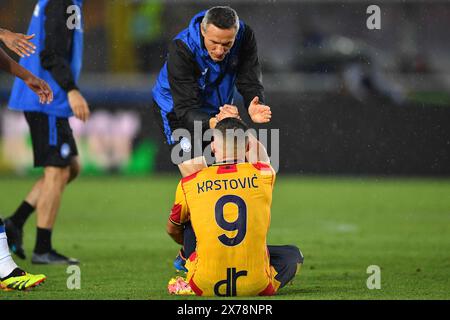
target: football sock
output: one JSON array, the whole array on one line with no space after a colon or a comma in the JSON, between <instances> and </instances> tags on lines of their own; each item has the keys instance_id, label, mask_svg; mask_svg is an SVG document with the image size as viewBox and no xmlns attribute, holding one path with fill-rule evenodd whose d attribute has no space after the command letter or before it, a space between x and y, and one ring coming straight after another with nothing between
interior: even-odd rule
<instances>
[{"instance_id":1,"label":"football sock","mask_svg":"<svg viewBox=\"0 0 450 320\"><path fill-rule=\"evenodd\" d=\"M36 245L34 251L35 253L40 254L46 253L51 251L52 247L51 240L52 230L50 229L46 229L37 227L36 240Z\"/></svg>"},{"instance_id":2,"label":"football sock","mask_svg":"<svg viewBox=\"0 0 450 320\"><path fill-rule=\"evenodd\" d=\"M4 280L11 277L17 277L25 275L26 273L25 271L17 267L17 268L14 269L10 274L5 277L1 278L0 279L1 280L3 281Z\"/></svg>"},{"instance_id":3,"label":"football sock","mask_svg":"<svg viewBox=\"0 0 450 320\"><path fill-rule=\"evenodd\" d=\"M11 215L10 219L16 227L21 228L22 230L23 226L28 218L33 212L35 209L34 207L30 205L27 201L23 201L12 216Z\"/></svg>"},{"instance_id":4,"label":"football sock","mask_svg":"<svg viewBox=\"0 0 450 320\"><path fill-rule=\"evenodd\" d=\"M9 251L5 229L3 222L0 219L0 278L2 279L8 276L13 270L17 268L17 266L13 260Z\"/></svg>"}]
</instances>

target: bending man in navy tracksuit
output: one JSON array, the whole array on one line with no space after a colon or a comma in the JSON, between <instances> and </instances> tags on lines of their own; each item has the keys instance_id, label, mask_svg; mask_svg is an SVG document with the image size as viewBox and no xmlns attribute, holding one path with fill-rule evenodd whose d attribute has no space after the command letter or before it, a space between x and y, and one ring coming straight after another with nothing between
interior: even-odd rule
<instances>
[{"instance_id":1,"label":"bending man in navy tracksuit","mask_svg":"<svg viewBox=\"0 0 450 320\"><path fill-rule=\"evenodd\" d=\"M22 80L16 79L9 102L10 109L23 111L29 126L32 140L35 167L44 167L44 174L33 187L31 191L13 215L5 220L9 246L19 257L26 258L22 245L22 227L29 216L36 208L37 212L37 237L31 263L40 264L71 264L78 263L77 259L69 258L56 252L51 244L51 237L65 186L77 176L80 170L77 155L77 149L68 118L73 115L85 122L89 116L89 107L76 86L80 73L82 64L83 36L81 14L82 0L39 0L34 10L28 33L35 34L36 46L39 53L27 59L21 59L20 64L50 84L54 94L54 101L48 105L41 105L38 99ZM67 13L70 6L77 9L77 15L75 20ZM77 21L70 25L69 21Z\"/></svg>"},{"instance_id":2,"label":"bending man in navy tracksuit","mask_svg":"<svg viewBox=\"0 0 450 320\"><path fill-rule=\"evenodd\" d=\"M255 36L251 28L239 19L237 14L231 7L214 7L205 12L202 12L193 17L188 28L179 33L169 45L169 54L153 88L153 108L156 113L164 133L165 141L174 151L182 150L183 156L172 160L178 167L183 177L189 176L207 166L202 152L208 144L202 141L202 133L208 129L214 128L217 122L226 117L239 117L238 110L232 103L236 89L242 96L250 117L254 123L265 123L270 121L271 113L269 106L261 104L264 100L264 92ZM202 132L200 136L194 136L194 122L198 122ZM173 133L178 129L186 129L188 133L174 138ZM182 269L182 256L175 260L176 267ZM195 154L194 150L200 150L202 154Z\"/></svg>"}]
</instances>

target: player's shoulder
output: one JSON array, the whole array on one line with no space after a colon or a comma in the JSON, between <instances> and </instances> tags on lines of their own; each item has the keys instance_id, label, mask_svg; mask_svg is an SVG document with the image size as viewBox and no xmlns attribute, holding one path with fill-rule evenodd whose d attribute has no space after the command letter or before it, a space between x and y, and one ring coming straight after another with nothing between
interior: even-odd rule
<instances>
[{"instance_id":1,"label":"player's shoulder","mask_svg":"<svg viewBox=\"0 0 450 320\"><path fill-rule=\"evenodd\" d=\"M189 175L185 177L181 178L180 183L181 186L188 184L194 183L199 180L205 179L210 176L215 172L215 168L213 167L206 167Z\"/></svg>"},{"instance_id":2,"label":"player's shoulder","mask_svg":"<svg viewBox=\"0 0 450 320\"><path fill-rule=\"evenodd\" d=\"M270 163L264 162L263 162L257 161L259 162L251 163L250 163L256 170L261 171L273 171L273 168Z\"/></svg>"},{"instance_id":3,"label":"player's shoulder","mask_svg":"<svg viewBox=\"0 0 450 320\"><path fill-rule=\"evenodd\" d=\"M198 178L199 174L206 169L202 169L189 175L182 178L181 177L180 184L181 185L183 185L191 182Z\"/></svg>"},{"instance_id":4,"label":"player's shoulder","mask_svg":"<svg viewBox=\"0 0 450 320\"><path fill-rule=\"evenodd\" d=\"M255 162L253 163L248 163L247 166L249 169L259 174L264 175L275 175L275 171L271 165L270 163L264 162Z\"/></svg>"},{"instance_id":5,"label":"player's shoulder","mask_svg":"<svg viewBox=\"0 0 450 320\"><path fill-rule=\"evenodd\" d=\"M271 163L261 162L257 162L253 163L247 162L241 162L243 163L230 164L226 164L217 166L213 166L206 168L202 171L203 174L208 175L217 174L238 173L251 171L254 172L275 172L270 164Z\"/></svg>"},{"instance_id":6,"label":"player's shoulder","mask_svg":"<svg viewBox=\"0 0 450 320\"><path fill-rule=\"evenodd\" d=\"M192 49L188 44L187 40L182 37L176 37L169 43L168 48L168 53L170 58L171 56L171 60L177 59L191 61L189 62L194 61L194 53Z\"/></svg>"},{"instance_id":7,"label":"player's shoulder","mask_svg":"<svg viewBox=\"0 0 450 320\"><path fill-rule=\"evenodd\" d=\"M247 23L246 22L242 22L242 24L245 38L246 37L250 37L254 36L254 31L252 27Z\"/></svg>"},{"instance_id":8,"label":"player's shoulder","mask_svg":"<svg viewBox=\"0 0 450 320\"><path fill-rule=\"evenodd\" d=\"M260 175L275 175L275 171L272 166L268 163L264 162L257 162L253 163L247 162L235 164L218 165L213 165L198 171L181 179L180 184L183 185L194 183L200 180L206 180L219 175L233 173L254 173Z\"/></svg>"}]
</instances>

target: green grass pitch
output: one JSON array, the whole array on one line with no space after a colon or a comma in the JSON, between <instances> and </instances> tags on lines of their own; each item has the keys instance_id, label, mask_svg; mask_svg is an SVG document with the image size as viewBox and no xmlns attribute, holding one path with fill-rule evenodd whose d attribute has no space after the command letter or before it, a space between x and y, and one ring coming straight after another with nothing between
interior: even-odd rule
<instances>
[{"instance_id":1,"label":"green grass pitch","mask_svg":"<svg viewBox=\"0 0 450 320\"><path fill-rule=\"evenodd\" d=\"M272 212L272 223L268 238L268 244L297 244L304 253L305 261L302 271L293 284L279 291L279 295L269 299L450 299L450 179L339 178L286 176L280 175L277 181L274 193ZM28 261L16 260L25 269L35 273L44 273L49 277L45 284L29 292L0 292L0 300L7 299L187 299L183 297L172 297L167 294L167 282L174 274L171 263L179 247L165 234L165 223L174 197L177 181L176 176L152 176L143 178L95 178L83 177L67 188L54 233L53 244L56 249L81 260L81 290L68 290L66 283L68 276L65 266L34 266L30 262L35 236L35 215L28 221L25 231L25 245ZM3 217L15 209L33 183L32 179L0 178L0 211ZM381 290L369 290L366 285L367 269L371 264L381 267Z\"/></svg>"}]
</instances>

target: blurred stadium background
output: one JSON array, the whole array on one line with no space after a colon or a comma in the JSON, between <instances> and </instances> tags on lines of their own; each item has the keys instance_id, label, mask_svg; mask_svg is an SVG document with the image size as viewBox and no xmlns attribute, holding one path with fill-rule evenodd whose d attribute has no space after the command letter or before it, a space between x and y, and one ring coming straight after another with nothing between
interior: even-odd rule
<instances>
[{"instance_id":1,"label":"blurred stadium background","mask_svg":"<svg viewBox=\"0 0 450 320\"><path fill-rule=\"evenodd\" d=\"M73 120L73 127L84 167L82 176L67 192L58 222L55 241L87 263L83 270L93 277L82 287L90 289L88 298L134 298L165 297L165 285L171 273L168 269L177 248L164 233L166 214L172 200L178 174L163 146L157 124L149 109L153 82L163 62L168 41L186 26L194 14L213 5L228 4L255 30L263 72L267 102L273 109L273 122L263 128L280 128L280 171L274 198L272 227L269 240L273 243L297 243L302 249L309 264L304 268L303 283L285 291L294 298L449 298L450 231L450 43L447 38L450 27L450 5L448 1L376 1L381 9L381 30L367 30L366 10L371 1L285 0L270 1L242 0L229 1L87 0L84 5L85 23L85 57L80 86L93 111L91 120L85 125ZM22 199L34 176L28 129L22 115L8 111L6 105L13 79L1 72L0 82L0 211L11 212ZM0 19L2 27L25 33L35 4L33 0L0 1ZM124 254L124 260L135 259L133 268L145 278L131 290L124 279L116 278L111 286L107 280L99 288L96 283L103 270L102 263L115 263L117 273L127 272L127 265L114 257L118 247ZM87 292L66 294L63 269L42 268L61 283L48 282L49 289L30 293L29 298L83 298ZM365 268L371 264L381 264L388 283L383 293L372 293L365 288ZM25 241L30 251L33 241L32 226L28 226ZM153 273L148 273L148 255L158 262L150 262ZM125 289L119 293L114 290L122 281Z\"/></svg>"},{"instance_id":2,"label":"blurred stadium background","mask_svg":"<svg viewBox=\"0 0 450 320\"><path fill-rule=\"evenodd\" d=\"M228 1L256 31L268 102L273 107L274 117L271 127L281 129L281 172L304 173L450 175L450 107L450 61L448 57L450 45L446 35L450 25L450 7L447 1L380 1L382 16L382 30L367 30L366 25L368 1ZM175 171L162 147L156 123L148 109L151 99L151 89L156 75L163 63L168 41L184 28L195 13L221 1L209 1L203 4L196 1L123 0L113 1L85 1L85 52L84 67L80 85L94 111L91 121L85 126L73 121L74 130L79 141L85 173L120 172L126 174L140 174L157 171ZM1 130L0 173L12 172L23 173L29 171L31 164L27 128L21 115L9 112L2 108L0 126ZM25 32L34 6L34 0L1 1L0 18L4 27ZM1 74L0 103L6 105L12 80L8 75Z\"/></svg>"}]
</instances>

